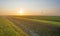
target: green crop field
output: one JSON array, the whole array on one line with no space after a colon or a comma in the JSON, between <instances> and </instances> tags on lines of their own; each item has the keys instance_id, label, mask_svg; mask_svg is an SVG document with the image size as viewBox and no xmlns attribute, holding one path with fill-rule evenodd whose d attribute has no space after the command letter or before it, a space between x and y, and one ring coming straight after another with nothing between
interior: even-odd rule
<instances>
[{"instance_id":1,"label":"green crop field","mask_svg":"<svg viewBox=\"0 0 60 36\"><path fill-rule=\"evenodd\" d=\"M14 16L13 18L21 22L22 24L23 25L27 28L29 28L34 32L41 36L60 36L60 16ZM24 21L21 21L22 20ZM38 23L37 24L37 22L38 22Z\"/></svg>"},{"instance_id":2,"label":"green crop field","mask_svg":"<svg viewBox=\"0 0 60 36\"><path fill-rule=\"evenodd\" d=\"M60 16L19 16L21 17L33 19L44 20L53 21L60 22Z\"/></svg>"},{"instance_id":3,"label":"green crop field","mask_svg":"<svg viewBox=\"0 0 60 36\"><path fill-rule=\"evenodd\" d=\"M24 19L33 21L46 23L51 24L53 24L57 26L57 25L60 26L60 16L15 16L18 18L26 18Z\"/></svg>"},{"instance_id":4,"label":"green crop field","mask_svg":"<svg viewBox=\"0 0 60 36\"><path fill-rule=\"evenodd\" d=\"M11 22L5 18L0 16L0 36L27 36L27 34L21 30L21 29L16 26Z\"/></svg>"},{"instance_id":5,"label":"green crop field","mask_svg":"<svg viewBox=\"0 0 60 36\"><path fill-rule=\"evenodd\" d=\"M2 17L1 15L0 20L0 36L29 36L30 35L31 36L35 34L39 35L40 36L60 36L60 16L10 16Z\"/></svg>"}]
</instances>

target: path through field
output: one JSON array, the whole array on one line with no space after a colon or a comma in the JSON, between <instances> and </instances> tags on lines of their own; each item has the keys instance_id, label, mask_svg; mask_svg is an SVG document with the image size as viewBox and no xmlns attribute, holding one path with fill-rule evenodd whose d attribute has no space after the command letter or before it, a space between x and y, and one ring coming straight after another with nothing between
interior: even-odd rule
<instances>
[{"instance_id":1,"label":"path through field","mask_svg":"<svg viewBox=\"0 0 60 36\"><path fill-rule=\"evenodd\" d=\"M20 28L30 36L60 36L60 27L52 25L45 23L32 21L31 20L27 20L23 18L19 18L11 17L5 17L12 22L17 26Z\"/></svg>"}]
</instances>

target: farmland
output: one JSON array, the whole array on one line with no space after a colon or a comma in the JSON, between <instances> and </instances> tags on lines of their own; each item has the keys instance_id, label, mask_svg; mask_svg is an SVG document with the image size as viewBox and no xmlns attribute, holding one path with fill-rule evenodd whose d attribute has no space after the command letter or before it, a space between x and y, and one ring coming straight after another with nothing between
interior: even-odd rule
<instances>
[{"instance_id":1,"label":"farmland","mask_svg":"<svg viewBox=\"0 0 60 36\"><path fill-rule=\"evenodd\" d=\"M21 17L33 19L44 20L53 21L60 22L60 16L19 16ZM18 15L17 17L19 17Z\"/></svg>"},{"instance_id":2,"label":"farmland","mask_svg":"<svg viewBox=\"0 0 60 36\"><path fill-rule=\"evenodd\" d=\"M58 16L11 16L13 17L8 17L8 19L14 23L16 23L14 24L22 28L20 29L24 29L22 30L27 33L31 36L60 36L60 17Z\"/></svg>"},{"instance_id":3,"label":"farmland","mask_svg":"<svg viewBox=\"0 0 60 36\"><path fill-rule=\"evenodd\" d=\"M21 29L16 26L11 22L5 18L1 16L0 17L0 36L26 36L28 35L24 33Z\"/></svg>"},{"instance_id":4,"label":"farmland","mask_svg":"<svg viewBox=\"0 0 60 36\"><path fill-rule=\"evenodd\" d=\"M0 17L0 26L3 26L3 28L1 30L0 34L1 36L60 36L60 16L5 16L5 17ZM5 25L7 25L5 26ZM8 30L10 30L8 31ZM5 29L4 28L5 28ZM9 33L8 32L9 32Z\"/></svg>"}]
</instances>

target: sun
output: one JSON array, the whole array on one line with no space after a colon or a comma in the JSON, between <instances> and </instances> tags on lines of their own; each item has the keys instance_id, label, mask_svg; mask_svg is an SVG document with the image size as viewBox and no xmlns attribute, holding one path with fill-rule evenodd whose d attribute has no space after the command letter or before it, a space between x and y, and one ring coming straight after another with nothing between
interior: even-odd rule
<instances>
[{"instance_id":1,"label":"sun","mask_svg":"<svg viewBox=\"0 0 60 36\"><path fill-rule=\"evenodd\" d=\"M23 10L21 10L23 9L19 10L20 15L23 15Z\"/></svg>"}]
</instances>

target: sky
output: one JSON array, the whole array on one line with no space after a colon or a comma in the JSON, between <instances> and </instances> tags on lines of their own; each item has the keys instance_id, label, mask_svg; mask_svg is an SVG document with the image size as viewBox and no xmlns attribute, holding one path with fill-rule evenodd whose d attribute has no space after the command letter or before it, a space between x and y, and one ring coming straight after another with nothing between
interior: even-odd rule
<instances>
[{"instance_id":1,"label":"sky","mask_svg":"<svg viewBox=\"0 0 60 36\"><path fill-rule=\"evenodd\" d=\"M24 10L24 14L27 15L60 15L60 0L0 0L0 15L6 15L10 14L8 15L12 14L16 15L19 14L19 10L22 10L20 9Z\"/></svg>"}]
</instances>

